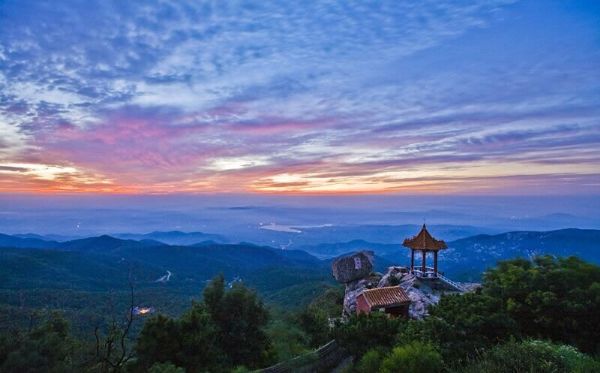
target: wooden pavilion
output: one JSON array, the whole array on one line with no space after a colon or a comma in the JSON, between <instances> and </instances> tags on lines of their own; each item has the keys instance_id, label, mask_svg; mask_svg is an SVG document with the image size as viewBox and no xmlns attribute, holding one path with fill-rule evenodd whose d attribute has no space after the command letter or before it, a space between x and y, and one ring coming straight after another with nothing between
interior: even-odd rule
<instances>
[{"instance_id":1,"label":"wooden pavilion","mask_svg":"<svg viewBox=\"0 0 600 373\"><path fill-rule=\"evenodd\" d=\"M438 277L438 251L448 248L446 244L443 240L438 240L432 237L428 231L424 223L420 232L415 236L411 238L406 238L403 243L403 245L411 250L411 257L410 272L419 277L431 277L435 278ZM422 254L421 269L415 269L415 251L418 251ZM426 257L429 252L433 253L434 259L434 267L432 268L426 266Z\"/></svg>"}]
</instances>

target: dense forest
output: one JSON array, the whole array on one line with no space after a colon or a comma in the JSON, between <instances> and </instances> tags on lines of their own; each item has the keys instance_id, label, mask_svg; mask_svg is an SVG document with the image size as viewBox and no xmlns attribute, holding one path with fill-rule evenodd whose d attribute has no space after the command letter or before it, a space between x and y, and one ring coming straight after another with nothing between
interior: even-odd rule
<instances>
[{"instance_id":1,"label":"dense forest","mask_svg":"<svg viewBox=\"0 0 600 373\"><path fill-rule=\"evenodd\" d=\"M135 313L132 308L126 307L110 316L103 325L92 327L87 334L73 333L64 315L54 312L33 314L27 327L20 326L4 330L0 338L0 371L13 372L47 371L52 372L213 372L246 371L262 368L304 353L335 339L353 361L344 368L349 372L441 371L462 372L600 372L600 267L574 257L564 258L541 256L532 260L518 259L503 261L484 273L481 289L472 293L444 296L439 303L430 309L430 316L422 320L393 319L377 313L343 321L335 318L340 315L343 290L332 286L326 289L307 306L300 309L267 306L256 292L239 282L229 284L219 274L204 289L202 296L178 316L158 314L147 317Z\"/></svg>"}]
</instances>

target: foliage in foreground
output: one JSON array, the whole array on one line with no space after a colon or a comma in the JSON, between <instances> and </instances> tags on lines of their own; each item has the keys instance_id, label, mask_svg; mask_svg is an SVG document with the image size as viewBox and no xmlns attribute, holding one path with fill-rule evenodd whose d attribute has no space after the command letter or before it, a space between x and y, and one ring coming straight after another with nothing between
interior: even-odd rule
<instances>
[{"instance_id":1,"label":"foliage in foreground","mask_svg":"<svg viewBox=\"0 0 600 373\"><path fill-rule=\"evenodd\" d=\"M81 342L72 337L67 321L60 314L50 314L43 322L27 331L18 330L0 335L0 372L78 372L82 371L97 372L206 372L225 372L241 366L255 368L273 363L273 351L265 329L268 319L268 312L255 293L237 283L230 289L226 289L223 277L218 275L205 289L203 302L196 303L178 319L158 315L146 321L132 352L127 342L118 338L98 335L98 344ZM117 359L123 352L127 355L135 353L135 359L127 360ZM115 330L117 334L122 335L122 330Z\"/></svg>"},{"instance_id":2,"label":"foliage in foreground","mask_svg":"<svg viewBox=\"0 0 600 373\"><path fill-rule=\"evenodd\" d=\"M518 259L499 263L498 267L488 271L485 275L481 292L456 296L443 297L439 304L431 308L429 317L424 321L409 321L399 336L399 341L421 340L437 344L446 360L460 363L477 355L481 351L508 340L528 338L545 339L574 346L585 353L600 354L600 312L600 268L576 258L559 259L546 256L529 261Z\"/></svg>"},{"instance_id":3,"label":"foliage in foreground","mask_svg":"<svg viewBox=\"0 0 600 373\"><path fill-rule=\"evenodd\" d=\"M517 372L540 373L583 373L600 371L600 362L580 352L572 346L558 344L537 340L527 340L522 342L511 341L492 348L467 364L458 368L454 371L458 373L494 373ZM431 345L418 342L413 342L393 348L390 352L386 353L376 349L372 349L365 353L353 369L353 373L386 373L402 371L411 372L441 372L444 368L441 354Z\"/></svg>"},{"instance_id":4,"label":"foliage in foreground","mask_svg":"<svg viewBox=\"0 0 600 373\"><path fill-rule=\"evenodd\" d=\"M205 290L203 302L196 303L180 317L174 318L158 315L146 321L134 350L136 359L127 366L103 364L93 346L76 340L70 335L67 323L60 317L52 315L44 322L27 330L0 335L0 371L37 371L43 366L50 372L91 371L102 372L109 371L158 372L245 371L272 364L276 353L281 360L292 357L334 338L356 358L356 372L390 372L402 367L406 371L412 370L471 372L537 371L560 372L587 372L600 371L599 362L590 357L599 353L600 318L600 268L575 258L560 259L541 256L532 261L514 260L504 262L486 273L481 292L443 297L439 304L430 309L430 316L423 320L389 319L382 315L352 317L348 323L338 323L333 330L328 329L330 317L339 315L341 296L338 289L332 289L299 314L285 313L269 323L267 311L255 293L238 284L227 290L222 277L216 277ZM104 338L105 345L110 345L119 339Z\"/></svg>"},{"instance_id":5,"label":"foliage in foreground","mask_svg":"<svg viewBox=\"0 0 600 373\"><path fill-rule=\"evenodd\" d=\"M443 362L441 354L432 345L419 342L413 342L406 344L397 346L387 353L383 352L382 350L372 349L366 352L354 368L354 373L370 373L374 372L391 373L400 371L413 372L428 372L433 373L440 372L443 367Z\"/></svg>"},{"instance_id":6,"label":"foliage in foreground","mask_svg":"<svg viewBox=\"0 0 600 373\"><path fill-rule=\"evenodd\" d=\"M139 337L136 348L137 358L136 370L145 371L158 363L170 363L178 367L183 367L188 372L217 371L228 371L237 366L242 365L255 368L273 361L270 344L264 329L268 320L268 312L254 293L238 283L234 284L232 289L226 291L223 276L217 276L205 289L203 302L194 304L191 309L178 319L172 319L159 315L147 321Z\"/></svg>"},{"instance_id":7,"label":"foliage in foreground","mask_svg":"<svg viewBox=\"0 0 600 373\"><path fill-rule=\"evenodd\" d=\"M28 332L18 331L11 335L0 335L0 372L24 372L35 371L41 367L47 367L49 372L76 372L77 368L74 351L76 347L75 341L70 337L68 324L59 314L51 314L48 319Z\"/></svg>"},{"instance_id":8,"label":"foliage in foreground","mask_svg":"<svg viewBox=\"0 0 600 373\"><path fill-rule=\"evenodd\" d=\"M518 343L513 341L493 348L485 353L471 364L460 370L464 373L472 373L487 372L491 373L514 372L544 373L553 372L577 373L600 372L600 362L578 351L574 347L536 340L528 340Z\"/></svg>"},{"instance_id":9,"label":"foliage in foreground","mask_svg":"<svg viewBox=\"0 0 600 373\"><path fill-rule=\"evenodd\" d=\"M322 294L311 302L305 309L298 313L296 321L300 328L305 332L308 337L310 346L316 348L325 344L332 338L329 327L330 319L338 318L342 311L344 292L343 287L331 288L327 290Z\"/></svg>"},{"instance_id":10,"label":"foliage in foreground","mask_svg":"<svg viewBox=\"0 0 600 373\"><path fill-rule=\"evenodd\" d=\"M402 326L401 331L397 336L397 344L415 340L435 344L444 356L445 360L458 363L476 355L480 351L519 335L517 323L503 311L498 300L481 294L463 294L443 297L437 306L433 307L430 311L430 317L423 320L414 320L408 321Z\"/></svg>"},{"instance_id":11,"label":"foliage in foreground","mask_svg":"<svg viewBox=\"0 0 600 373\"><path fill-rule=\"evenodd\" d=\"M389 349L394 345L395 339L400 327L405 322L401 319L392 319L381 313L374 313L368 316L363 314L351 317L349 321L341 323L337 323L332 333L332 337L352 355L356 357L362 356L366 351L375 346L381 349Z\"/></svg>"},{"instance_id":12,"label":"foliage in foreground","mask_svg":"<svg viewBox=\"0 0 600 373\"><path fill-rule=\"evenodd\" d=\"M498 299L504 312L517 322L520 333L524 336L548 339L573 345L585 352L600 354L600 300L600 267L584 261L576 257L560 258L541 256L532 261L521 259L500 262L496 268L488 271L484 277L483 294Z\"/></svg>"},{"instance_id":13,"label":"foliage in foreground","mask_svg":"<svg viewBox=\"0 0 600 373\"><path fill-rule=\"evenodd\" d=\"M443 364L441 354L435 350L433 346L419 342L412 342L412 343L395 347L383 360L381 366L381 372L388 373L397 372L399 367L408 372L428 372L435 373L442 370Z\"/></svg>"}]
</instances>

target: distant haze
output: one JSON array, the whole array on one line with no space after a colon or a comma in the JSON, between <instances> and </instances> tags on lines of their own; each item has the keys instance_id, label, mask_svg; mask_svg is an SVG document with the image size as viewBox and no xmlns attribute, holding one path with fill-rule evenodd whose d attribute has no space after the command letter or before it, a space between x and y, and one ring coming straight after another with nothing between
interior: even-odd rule
<instances>
[{"instance_id":1,"label":"distant haze","mask_svg":"<svg viewBox=\"0 0 600 373\"><path fill-rule=\"evenodd\" d=\"M81 195L70 196L0 195L0 233L22 233L53 234L72 236L178 230L187 232L198 231L220 234L240 240L276 233L281 237L292 237L307 229L334 229L330 227L381 225L419 225L426 221L428 225L449 225L478 227L497 232L512 230L547 230L571 227L580 228L600 228L600 196L510 197L454 196L331 196L311 197L236 195L103 196Z\"/></svg>"}]
</instances>

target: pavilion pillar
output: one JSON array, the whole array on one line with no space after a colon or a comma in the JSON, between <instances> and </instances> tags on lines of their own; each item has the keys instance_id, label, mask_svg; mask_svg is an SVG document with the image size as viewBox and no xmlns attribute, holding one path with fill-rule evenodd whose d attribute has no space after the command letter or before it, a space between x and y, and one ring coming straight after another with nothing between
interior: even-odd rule
<instances>
[{"instance_id":1,"label":"pavilion pillar","mask_svg":"<svg viewBox=\"0 0 600 373\"><path fill-rule=\"evenodd\" d=\"M422 253L422 274L424 275L426 271L426 250L423 250Z\"/></svg>"},{"instance_id":2,"label":"pavilion pillar","mask_svg":"<svg viewBox=\"0 0 600 373\"><path fill-rule=\"evenodd\" d=\"M410 273L414 273L414 267L415 253L414 249L411 249L411 258Z\"/></svg>"},{"instance_id":3,"label":"pavilion pillar","mask_svg":"<svg viewBox=\"0 0 600 373\"><path fill-rule=\"evenodd\" d=\"M438 250L434 251L434 274L436 278L438 274Z\"/></svg>"}]
</instances>

